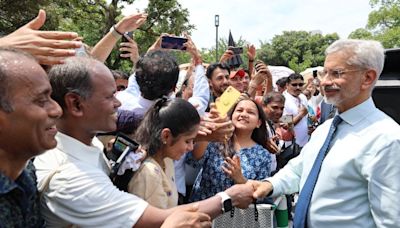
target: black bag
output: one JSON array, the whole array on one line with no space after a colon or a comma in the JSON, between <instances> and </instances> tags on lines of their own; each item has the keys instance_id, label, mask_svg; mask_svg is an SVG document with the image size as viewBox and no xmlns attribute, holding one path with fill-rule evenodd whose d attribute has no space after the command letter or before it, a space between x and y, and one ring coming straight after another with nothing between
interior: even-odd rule
<instances>
[{"instance_id":1,"label":"black bag","mask_svg":"<svg viewBox=\"0 0 400 228\"><path fill-rule=\"evenodd\" d=\"M287 147L283 147L281 150L281 154L280 152L277 156L277 168L280 169L284 167L291 159L298 156L299 155L302 148L295 142L295 138L293 136L292 143L292 144Z\"/></svg>"}]
</instances>

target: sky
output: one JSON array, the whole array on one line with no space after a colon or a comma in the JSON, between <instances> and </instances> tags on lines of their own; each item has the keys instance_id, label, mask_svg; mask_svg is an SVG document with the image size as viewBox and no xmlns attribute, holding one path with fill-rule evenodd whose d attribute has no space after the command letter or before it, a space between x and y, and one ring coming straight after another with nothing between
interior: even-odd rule
<instances>
[{"instance_id":1,"label":"sky","mask_svg":"<svg viewBox=\"0 0 400 228\"><path fill-rule=\"evenodd\" d=\"M367 25L368 15L372 10L368 0L200 0L178 0L182 7L188 9L190 14L190 23L196 25L196 30L192 31L192 38L198 48L210 48L215 45L216 39L215 14L219 15L218 37L228 38L230 29L235 41L241 38L253 44L258 48L262 42L270 42L275 35L279 35L286 31L310 31L319 30L323 35L335 32L339 34L340 38L346 38L353 31L358 28L363 28ZM137 11L138 8L141 12L147 5L149 0L137 0L131 5L126 7L123 12L126 16Z\"/></svg>"}]
</instances>

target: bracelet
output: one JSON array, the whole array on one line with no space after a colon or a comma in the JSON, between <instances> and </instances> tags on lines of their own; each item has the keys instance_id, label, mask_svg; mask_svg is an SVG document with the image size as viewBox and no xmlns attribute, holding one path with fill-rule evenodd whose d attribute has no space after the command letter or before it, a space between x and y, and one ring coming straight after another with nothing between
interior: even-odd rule
<instances>
[{"instance_id":1,"label":"bracelet","mask_svg":"<svg viewBox=\"0 0 400 228\"><path fill-rule=\"evenodd\" d=\"M247 61L251 62L254 62L254 59L250 59Z\"/></svg>"},{"instance_id":2,"label":"bracelet","mask_svg":"<svg viewBox=\"0 0 400 228\"><path fill-rule=\"evenodd\" d=\"M110 31L115 38L119 39L124 35L121 33L117 30L116 29L114 24L110 29Z\"/></svg>"}]
</instances>

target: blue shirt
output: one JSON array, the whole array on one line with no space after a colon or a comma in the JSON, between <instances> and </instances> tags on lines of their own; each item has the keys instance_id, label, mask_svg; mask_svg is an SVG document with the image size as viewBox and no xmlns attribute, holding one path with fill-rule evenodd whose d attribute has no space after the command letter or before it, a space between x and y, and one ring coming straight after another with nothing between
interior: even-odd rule
<instances>
[{"instance_id":1,"label":"blue shirt","mask_svg":"<svg viewBox=\"0 0 400 228\"><path fill-rule=\"evenodd\" d=\"M223 149L223 143L211 142L208 145L203 157L199 160L195 160L191 152L187 153L186 158L186 162L196 168L200 167L202 168L193 186L192 194L189 200L193 202L205 199L215 195L217 193L225 190L235 184L231 178L223 172L222 167L224 159L220 151ZM243 176L247 179L256 180L261 180L270 176L272 160L269 152L259 144L255 144L253 147L239 149L241 150L236 153L240 158Z\"/></svg>"},{"instance_id":2,"label":"blue shirt","mask_svg":"<svg viewBox=\"0 0 400 228\"><path fill-rule=\"evenodd\" d=\"M322 164L318 179L314 188L310 204L307 223L309 228L351 228L355 227L370 228L398 228L400 219L400 199L399 195L400 189L400 126L392 119L376 108L371 98L339 115L344 120L338 125L329 150ZM301 191L317 156L328 134L332 119L326 121L315 130L310 140L302 150L299 156L290 160L287 165L271 178L267 179L273 186L273 195L288 194Z\"/></svg>"},{"instance_id":3,"label":"blue shirt","mask_svg":"<svg viewBox=\"0 0 400 228\"><path fill-rule=\"evenodd\" d=\"M35 168L30 161L27 166L15 181L6 176L0 171L0 227L44 227L44 221L41 216L40 211L39 195L36 186L36 181Z\"/></svg>"}]
</instances>

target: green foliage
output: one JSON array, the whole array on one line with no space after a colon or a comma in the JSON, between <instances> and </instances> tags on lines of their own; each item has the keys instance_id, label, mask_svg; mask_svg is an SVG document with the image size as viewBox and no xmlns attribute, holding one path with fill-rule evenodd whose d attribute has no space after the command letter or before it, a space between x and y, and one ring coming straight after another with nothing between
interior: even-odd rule
<instances>
[{"instance_id":1,"label":"green foliage","mask_svg":"<svg viewBox=\"0 0 400 228\"><path fill-rule=\"evenodd\" d=\"M284 31L282 35L277 35L272 39L271 43L261 43L260 50L257 51L258 58L270 65L277 65L286 66L297 72L301 72L307 68L322 65L325 57L324 52L327 47L333 42L340 38L336 33L324 35L318 34L314 34L304 31Z\"/></svg>"},{"instance_id":2,"label":"green foliage","mask_svg":"<svg viewBox=\"0 0 400 228\"><path fill-rule=\"evenodd\" d=\"M51 1L49 0L39 0L35 1L29 0L0 0L0 34L8 34L14 31L20 27L24 25L37 16L39 10L45 6L49 5ZM52 29L57 28L58 24L55 18L47 17L47 21L43 29Z\"/></svg>"},{"instance_id":3,"label":"green foliage","mask_svg":"<svg viewBox=\"0 0 400 228\"><path fill-rule=\"evenodd\" d=\"M115 23L123 17L121 11L123 8L123 4L131 4L136 0L114 0L110 1L102 0L71 0L67 1L59 0L0 0L0 34L7 34L15 30L28 22L37 15L39 9L45 9L47 17L45 25L43 29L48 30L74 31L83 37L85 43L93 47L109 30ZM189 12L179 4L177 0L150 0L148 6L145 10L149 15L146 23L135 32L135 39L140 49L140 53L146 52L149 46L163 33L167 33L180 35L183 31L190 33L195 26L189 23ZM114 50L106 61L106 65L112 69L118 69L130 72L132 63L129 60L121 59L117 50ZM178 61L186 61L185 53L176 53Z\"/></svg>"},{"instance_id":4,"label":"green foliage","mask_svg":"<svg viewBox=\"0 0 400 228\"><path fill-rule=\"evenodd\" d=\"M369 31L368 30L363 28L358 28L360 29L357 29L351 33L350 34L348 37L348 38L355 39L373 39L373 34Z\"/></svg>"},{"instance_id":5,"label":"green foliage","mask_svg":"<svg viewBox=\"0 0 400 228\"><path fill-rule=\"evenodd\" d=\"M365 29L358 29L352 32L349 36L351 38L372 39L377 40L381 42L385 48L389 48L400 47L400 0L370 0L370 5L375 9L369 14L368 18L368 22Z\"/></svg>"}]
</instances>

